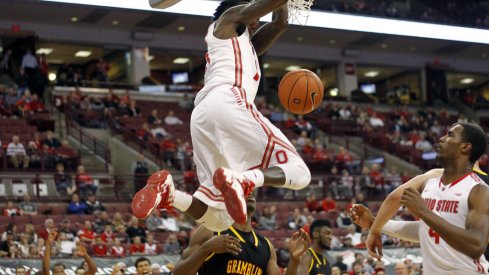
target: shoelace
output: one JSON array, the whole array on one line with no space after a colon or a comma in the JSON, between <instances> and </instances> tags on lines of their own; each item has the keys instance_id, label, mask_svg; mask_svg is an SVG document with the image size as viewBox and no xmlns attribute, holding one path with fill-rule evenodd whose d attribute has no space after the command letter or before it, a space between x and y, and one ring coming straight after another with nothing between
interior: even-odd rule
<instances>
[{"instance_id":1,"label":"shoelace","mask_svg":"<svg viewBox=\"0 0 489 275\"><path fill-rule=\"evenodd\" d=\"M243 190L244 194L244 197L247 198L250 193L254 191L255 185L251 180L246 179L242 181L239 181Z\"/></svg>"}]
</instances>

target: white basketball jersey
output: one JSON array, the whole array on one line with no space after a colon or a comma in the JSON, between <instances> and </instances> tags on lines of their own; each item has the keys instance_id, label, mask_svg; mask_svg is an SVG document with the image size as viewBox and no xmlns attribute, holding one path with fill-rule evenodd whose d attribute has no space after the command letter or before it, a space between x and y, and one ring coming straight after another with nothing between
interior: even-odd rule
<instances>
[{"instance_id":1,"label":"white basketball jersey","mask_svg":"<svg viewBox=\"0 0 489 275\"><path fill-rule=\"evenodd\" d=\"M488 274L489 264L483 255L478 259L473 259L459 252L446 243L442 238L425 223L421 219L419 229L420 241L423 259L423 266L424 274L452 274L456 275L481 274ZM445 186L442 182L441 177L428 180L422 194L421 195L429 209L442 218L454 225L465 229L465 222L469 211L468 200L469 195L473 187L479 184L484 184L482 180L478 177L476 173L471 172L450 184Z\"/></svg>"},{"instance_id":2,"label":"white basketball jersey","mask_svg":"<svg viewBox=\"0 0 489 275\"><path fill-rule=\"evenodd\" d=\"M250 34L247 28L239 37L235 37L223 40L215 37L214 32L215 22L208 27L208 32L205 39L208 47L208 51L205 56L206 60L206 69L204 81L204 86L197 95L195 101L196 106L211 90L218 90L221 92L235 93L235 97L239 101L239 97L244 98L249 102L253 102L256 96L260 80L261 74L257 55L251 42Z\"/></svg>"}]
</instances>

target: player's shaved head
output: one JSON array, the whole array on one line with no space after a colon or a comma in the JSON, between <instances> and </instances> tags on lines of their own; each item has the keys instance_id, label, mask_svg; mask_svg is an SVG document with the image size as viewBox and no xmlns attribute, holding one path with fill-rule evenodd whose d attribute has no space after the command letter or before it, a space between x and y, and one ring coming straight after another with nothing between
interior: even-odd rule
<instances>
[{"instance_id":1,"label":"player's shaved head","mask_svg":"<svg viewBox=\"0 0 489 275\"><path fill-rule=\"evenodd\" d=\"M246 4L248 4L252 1L246 0L223 0L217 8L213 16L213 22L217 21L221 16L221 15L229 9L236 6Z\"/></svg>"}]
</instances>

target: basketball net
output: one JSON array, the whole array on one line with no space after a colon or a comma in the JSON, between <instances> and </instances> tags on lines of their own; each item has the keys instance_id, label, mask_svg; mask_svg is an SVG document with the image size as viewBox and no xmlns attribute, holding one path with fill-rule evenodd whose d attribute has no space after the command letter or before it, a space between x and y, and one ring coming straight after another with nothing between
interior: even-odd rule
<instances>
[{"instance_id":1,"label":"basketball net","mask_svg":"<svg viewBox=\"0 0 489 275\"><path fill-rule=\"evenodd\" d=\"M311 7L313 4L314 0L289 0L288 3L289 15L289 19L291 23L295 23L299 24L303 26L306 25L311 11Z\"/></svg>"}]
</instances>

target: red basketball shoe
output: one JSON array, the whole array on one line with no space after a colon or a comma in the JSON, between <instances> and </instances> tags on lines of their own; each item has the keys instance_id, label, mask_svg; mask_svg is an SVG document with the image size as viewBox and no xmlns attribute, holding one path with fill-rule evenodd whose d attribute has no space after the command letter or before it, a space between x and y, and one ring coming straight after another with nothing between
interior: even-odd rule
<instances>
[{"instance_id":1,"label":"red basketball shoe","mask_svg":"<svg viewBox=\"0 0 489 275\"><path fill-rule=\"evenodd\" d=\"M241 174L226 168L221 167L216 170L213 176L213 183L221 192L224 198L225 205L228 212L235 222L242 224L246 223L247 217L246 199L253 190L255 186L253 182L247 179Z\"/></svg>"},{"instance_id":2,"label":"red basketball shoe","mask_svg":"<svg viewBox=\"0 0 489 275\"><path fill-rule=\"evenodd\" d=\"M163 208L172 206L174 201L174 194L175 192L174 185L171 174L166 169L153 174L147 181L147 185L145 187L135 194L131 205L134 216L140 219L148 217L155 208Z\"/></svg>"}]
</instances>

